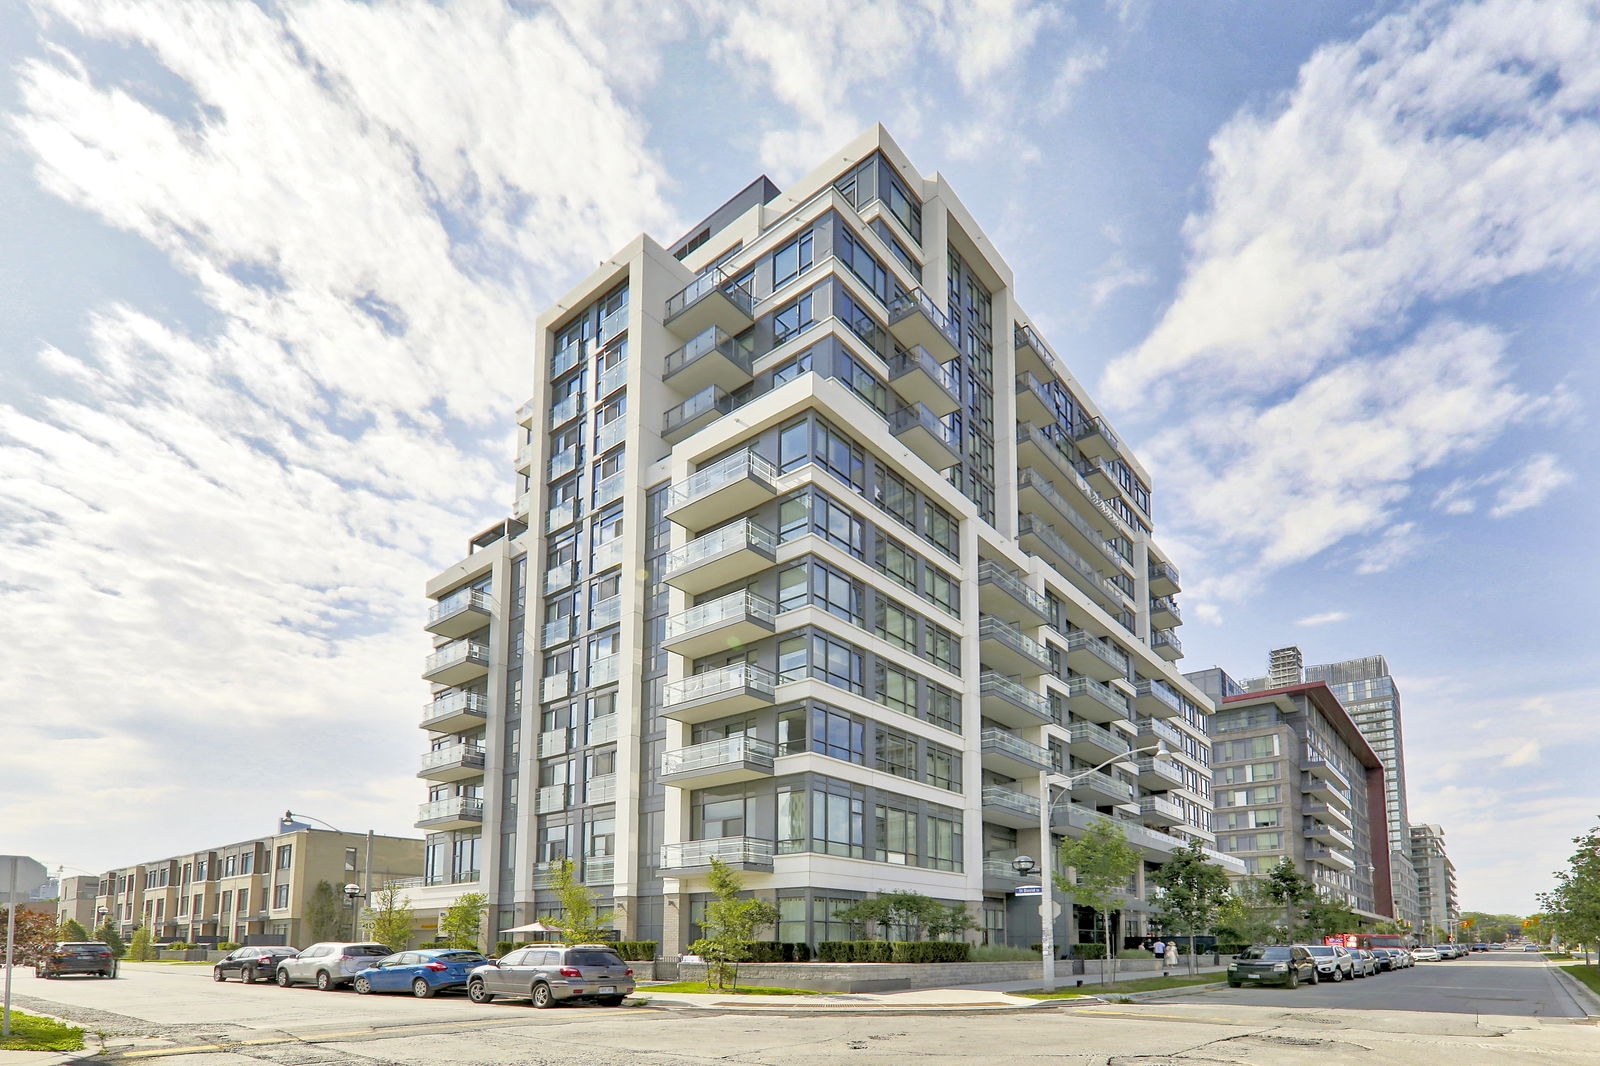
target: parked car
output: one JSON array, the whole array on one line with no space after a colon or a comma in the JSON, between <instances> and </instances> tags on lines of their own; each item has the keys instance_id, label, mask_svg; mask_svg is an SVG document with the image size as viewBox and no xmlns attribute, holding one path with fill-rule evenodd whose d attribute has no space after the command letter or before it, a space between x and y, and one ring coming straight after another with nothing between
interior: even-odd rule
<instances>
[{"instance_id":1,"label":"parked car","mask_svg":"<svg viewBox=\"0 0 1600 1066\"><path fill-rule=\"evenodd\" d=\"M1238 988L1245 984L1281 984L1290 989L1296 988L1302 980L1315 984L1318 978L1316 962L1307 947L1300 945L1287 946L1253 946L1240 953L1228 967L1227 980L1230 987Z\"/></svg>"},{"instance_id":2,"label":"parked car","mask_svg":"<svg viewBox=\"0 0 1600 1066\"><path fill-rule=\"evenodd\" d=\"M1326 980L1337 982L1354 977L1354 961L1349 951L1343 947L1331 945L1310 945L1306 948L1315 958L1319 981Z\"/></svg>"},{"instance_id":3,"label":"parked car","mask_svg":"<svg viewBox=\"0 0 1600 1066\"><path fill-rule=\"evenodd\" d=\"M1372 951L1368 949L1357 949L1351 953L1354 973L1356 977L1376 976L1381 970L1380 964Z\"/></svg>"},{"instance_id":4,"label":"parked car","mask_svg":"<svg viewBox=\"0 0 1600 1066\"><path fill-rule=\"evenodd\" d=\"M276 980L279 986L286 988L298 983L312 983L320 990L328 991L351 982L356 974L371 965L375 960L395 953L388 947L378 943L327 942L315 944L277 963Z\"/></svg>"},{"instance_id":5,"label":"parked car","mask_svg":"<svg viewBox=\"0 0 1600 1066\"><path fill-rule=\"evenodd\" d=\"M1525 952L1537 952L1541 949L1535 944L1525 944L1522 949Z\"/></svg>"},{"instance_id":6,"label":"parked car","mask_svg":"<svg viewBox=\"0 0 1600 1066\"><path fill-rule=\"evenodd\" d=\"M290 946L249 946L238 948L213 965L213 979L221 983L231 976L236 977L243 983L255 983L258 979L273 980L278 963L283 959L297 954L300 949Z\"/></svg>"},{"instance_id":7,"label":"parked car","mask_svg":"<svg viewBox=\"0 0 1600 1066\"><path fill-rule=\"evenodd\" d=\"M1462 953L1459 945L1453 944L1444 944L1442 945L1436 945L1436 950L1438 950L1442 959L1449 960L1453 960L1461 957Z\"/></svg>"},{"instance_id":8,"label":"parked car","mask_svg":"<svg viewBox=\"0 0 1600 1066\"><path fill-rule=\"evenodd\" d=\"M1399 949L1384 948L1380 947L1371 950L1379 971L1392 971L1401 968L1401 964L1399 957Z\"/></svg>"},{"instance_id":9,"label":"parked car","mask_svg":"<svg viewBox=\"0 0 1600 1066\"><path fill-rule=\"evenodd\" d=\"M423 949L392 954L373 963L355 975L352 984L358 994L388 991L409 991L418 998L429 998L441 991L465 989L470 971L487 963L487 959L477 951L457 949Z\"/></svg>"},{"instance_id":10,"label":"parked car","mask_svg":"<svg viewBox=\"0 0 1600 1066\"><path fill-rule=\"evenodd\" d=\"M1419 946L1411 951L1413 959L1417 961L1440 961L1442 957L1436 948L1429 946Z\"/></svg>"},{"instance_id":11,"label":"parked car","mask_svg":"<svg viewBox=\"0 0 1600 1066\"><path fill-rule=\"evenodd\" d=\"M36 977L51 979L70 974L93 975L104 978L113 979L117 977L118 964L111 948L103 942L60 942L35 966Z\"/></svg>"},{"instance_id":12,"label":"parked car","mask_svg":"<svg viewBox=\"0 0 1600 1066\"><path fill-rule=\"evenodd\" d=\"M591 999L607 1006L619 1006L635 988L633 972L609 944L559 945L534 946L510 952L499 960L481 965L471 972L467 985L469 998L476 1003L486 1003L498 997L529 998L535 1007L546 1008L563 1001Z\"/></svg>"},{"instance_id":13,"label":"parked car","mask_svg":"<svg viewBox=\"0 0 1600 1066\"><path fill-rule=\"evenodd\" d=\"M1490 946L1487 942L1479 942L1472 945L1471 950L1474 952L1487 952Z\"/></svg>"}]
</instances>

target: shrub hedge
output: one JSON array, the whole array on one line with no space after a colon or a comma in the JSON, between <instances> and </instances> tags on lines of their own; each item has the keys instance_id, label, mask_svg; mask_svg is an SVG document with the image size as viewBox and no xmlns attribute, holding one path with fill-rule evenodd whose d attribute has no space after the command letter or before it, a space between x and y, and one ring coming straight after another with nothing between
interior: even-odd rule
<instances>
[{"instance_id":1,"label":"shrub hedge","mask_svg":"<svg viewBox=\"0 0 1600 1066\"><path fill-rule=\"evenodd\" d=\"M970 961L972 946L964 942L925 941L919 942L858 941L823 942L818 945L817 960L824 962L886 963L937 963Z\"/></svg>"},{"instance_id":2,"label":"shrub hedge","mask_svg":"<svg viewBox=\"0 0 1600 1066\"><path fill-rule=\"evenodd\" d=\"M623 959L627 961L648 961L655 959L659 943L655 941L618 941L612 945Z\"/></svg>"},{"instance_id":3,"label":"shrub hedge","mask_svg":"<svg viewBox=\"0 0 1600 1066\"><path fill-rule=\"evenodd\" d=\"M811 962L812 955L809 945L804 943L766 942L751 943L751 952L745 961L760 963L789 962Z\"/></svg>"},{"instance_id":4,"label":"shrub hedge","mask_svg":"<svg viewBox=\"0 0 1600 1066\"><path fill-rule=\"evenodd\" d=\"M238 949L241 945L234 942L225 941L218 943L215 947L216 950L231 952Z\"/></svg>"}]
</instances>

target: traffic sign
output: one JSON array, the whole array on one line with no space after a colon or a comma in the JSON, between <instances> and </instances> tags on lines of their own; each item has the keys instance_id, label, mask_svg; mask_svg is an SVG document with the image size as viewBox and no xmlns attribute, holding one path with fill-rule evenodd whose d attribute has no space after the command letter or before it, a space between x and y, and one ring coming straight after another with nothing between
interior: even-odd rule
<instances>
[{"instance_id":1,"label":"traffic sign","mask_svg":"<svg viewBox=\"0 0 1600 1066\"><path fill-rule=\"evenodd\" d=\"M1013 891L1014 896L1041 896L1043 891L1042 885L1019 885Z\"/></svg>"},{"instance_id":2,"label":"traffic sign","mask_svg":"<svg viewBox=\"0 0 1600 1066\"><path fill-rule=\"evenodd\" d=\"M33 891L42 886L48 878L48 871L43 865L30 857L9 855L0 857L0 903L26 902Z\"/></svg>"}]
</instances>

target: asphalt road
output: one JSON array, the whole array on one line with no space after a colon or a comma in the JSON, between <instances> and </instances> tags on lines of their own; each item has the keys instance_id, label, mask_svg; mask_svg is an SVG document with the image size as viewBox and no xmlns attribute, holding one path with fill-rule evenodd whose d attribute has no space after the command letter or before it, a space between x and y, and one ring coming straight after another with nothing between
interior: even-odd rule
<instances>
[{"instance_id":1,"label":"asphalt road","mask_svg":"<svg viewBox=\"0 0 1600 1066\"><path fill-rule=\"evenodd\" d=\"M1586 1013L1539 954L1504 951L1491 951L1449 961L1421 962L1410 968L1342 983L1323 982L1291 991L1273 987L1249 987L1219 990L1204 996L1205 1002L1265 1006L1318 1007L1451 1014L1465 1014L1539 1018L1582 1018ZM1195 1002L1201 997L1183 997L1186 1001Z\"/></svg>"}]
</instances>

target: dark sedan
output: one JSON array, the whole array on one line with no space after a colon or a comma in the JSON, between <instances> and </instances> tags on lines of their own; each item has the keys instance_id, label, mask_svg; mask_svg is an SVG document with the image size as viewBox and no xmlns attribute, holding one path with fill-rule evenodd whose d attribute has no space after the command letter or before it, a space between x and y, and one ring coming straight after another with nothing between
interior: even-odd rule
<instances>
[{"instance_id":1,"label":"dark sedan","mask_svg":"<svg viewBox=\"0 0 1600 1066\"><path fill-rule=\"evenodd\" d=\"M36 976L51 979L70 974L93 975L104 978L115 978L117 974L117 961L111 948L103 942L64 942L56 945L36 966Z\"/></svg>"},{"instance_id":2,"label":"dark sedan","mask_svg":"<svg viewBox=\"0 0 1600 1066\"><path fill-rule=\"evenodd\" d=\"M243 983L255 983L258 979L272 981L279 961L297 954L299 949L291 946L249 946L238 948L213 966L213 979L220 983L231 977L237 978Z\"/></svg>"},{"instance_id":3,"label":"dark sedan","mask_svg":"<svg viewBox=\"0 0 1600 1066\"><path fill-rule=\"evenodd\" d=\"M1296 988L1302 980L1315 984L1318 979L1315 958L1304 946L1285 946L1251 947L1242 952L1228 968L1227 980L1230 987L1238 988L1245 984L1281 984L1288 988Z\"/></svg>"}]
</instances>

